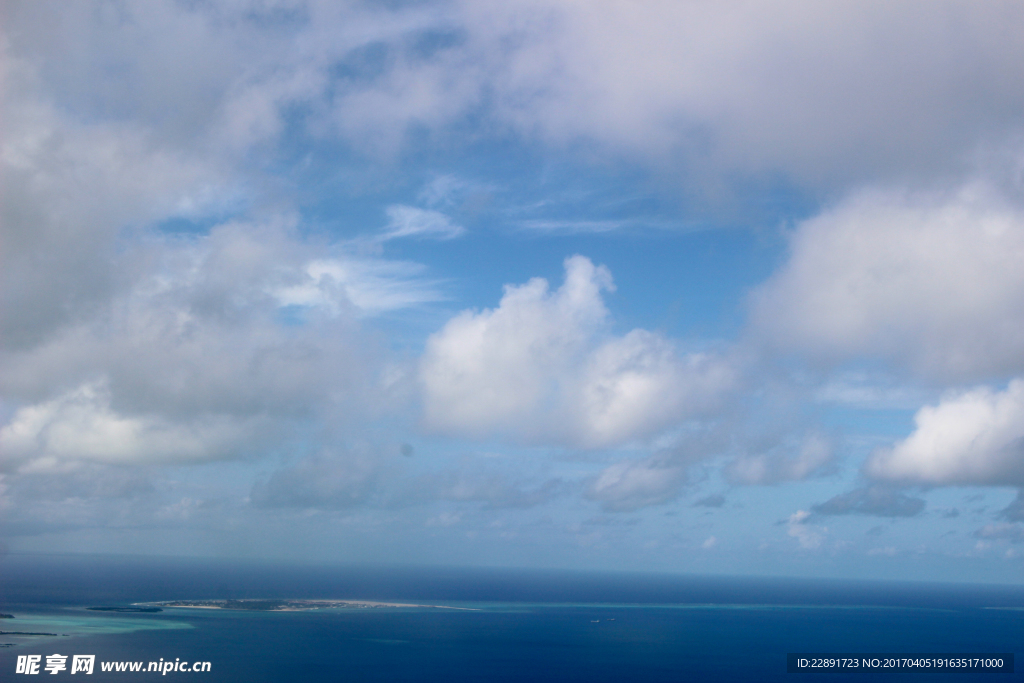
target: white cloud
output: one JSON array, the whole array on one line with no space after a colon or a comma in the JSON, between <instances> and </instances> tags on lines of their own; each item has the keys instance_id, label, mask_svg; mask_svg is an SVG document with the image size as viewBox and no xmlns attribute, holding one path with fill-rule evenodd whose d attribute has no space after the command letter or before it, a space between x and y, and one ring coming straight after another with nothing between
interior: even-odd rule
<instances>
[{"instance_id":1,"label":"white cloud","mask_svg":"<svg viewBox=\"0 0 1024 683\"><path fill-rule=\"evenodd\" d=\"M924 391L895 383L892 378L875 373L849 371L835 374L815 392L815 401L866 410L903 410L914 409L926 401Z\"/></svg>"},{"instance_id":2,"label":"white cloud","mask_svg":"<svg viewBox=\"0 0 1024 683\"><path fill-rule=\"evenodd\" d=\"M797 540L802 549L814 549L820 547L827 534L828 528L808 524L811 513L804 510L799 510L786 519L787 529L787 534Z\"/></svg>"},{"instance_id":3,"label":"white cloud","mask_svg":"<svg viewBox=\"0 0 1024 683\"><path fill-rule=\"evenodd\" d=\"M296 306L320 309L337 316L351 306L360 315L376 315L444 299L435 282L424 280L421 276L425 268L419 264L408 262L347 258L342 259L315 259L288 273L281 273L283 279L289 280L290 284L273 286L268 290L281 306Z\"/></svg>"},{"instance_id":4,"label":"white cloud","mask_svg":"<svg viewBox=\"0 0 1024 683\"><path fill-rule=\"evenodd\" d=\"M644 330L635 330L622 337L609 337L601 291L613 288L610 272L579 255L565 260L566 278L562 287L551 293L545 280L536 278L521 286L508 285L498 307L480 312L464 311L429 338L419 367L426 426L442 433L481 436L500 434L528 442L555 442L588 447L600 447L652 435L688 417L712 410L734 383L734 371L722 360L707 354L680 355L666 338Z\"/></svg>"},{"instance_id":5,"label":"white cloud","mask_svg":"<svg viewBox=\"0 0 1024 683\"><path fill-rule=\"evenodd\" d=\"M181 4L169 1L102 11L45 2L23 3L6 15L13 49L47 65L42 77L65 97L64 106L93 113L116 101L124 111L152 122L166 138L239 153L276 140L299 117L317 135L339 135L357 149L394 156L416 130L444 143L465 138L465 124L562 145L585 139L595 155L609 149L649 158L682 160L698 173L781 171L805 184L818 185L888 174L950 169L979 142L999 142L1020 130L1024 101L1020 67L1024 53L1013 37L1024 23L1024 14L1015 2L948 2L917 5L854 2L705 4L656 1L634 6L611 1L515 0L496 6L466 1L401 4L308 2L281 9L259 2Z\"/></svg>"},{"instance_id":6,"label":"white cloud","mask_svg":"<svg viewBox=\"0 0 1024 683\"><path fill-rule=\"evenodd\" d=\"M1019 88L1024 48L992 37L1014 34L1024 22L1020 6L1000 2L980 8L969 2L899 5L833 1L808 6L802 2L698 4L667 1L625 5L612 0L589 2L523 0L494 7L463 1L461 19L469 31L465 51L477 51L497 103L495 114L523 131L560 143L586 138L645 155L689 157L704 168L782 169L810 184L911 170L927 173L958 161L957 156L983 137L1019 130L1024 96Z\"/></svg>"},{"instance_id":7,"label":"white cloud","mask_svg":"<svg viewBox=\"0 0 1024 683\"><path fill-rule=\"evenodd\" d=\"M865 463L865 472L875 479L936 485L984 485L1011 486L1024 484L1024 380L1014 379L1003 392L983 387L945 397L938 405L922 407L915 416L915 431L891 448L878 451Z\"/></svg>"},{"instance_id":8,"label":"white cloud","mask_svg":"<svg viewBox=\"0 0 1024 683\"><path fill-rule=\"evenodd\" d=\"M7 467L58 467L81 460L125 463L186 462L266 454L286 444L303 424L353 425L384 410L400 410L405 399L376 342L359 327L356 316L401 308L435 295L416 275L415 266L381 260L315 259L312 255L330 256L337 248L300 241L289 219L262 223L234 223L217 226L205 236L178 238L156 236L126 245L113 263L131 274L117 289L45 341L26 348L0 351L0 390L14 414L3 428ZM294 317L285 305L306 307Z\"/></svg>"},{"instance_id":9,"label":"white cloud","mask_svg":"<svg viewBox=\"0 0 1024 683\"><path fill-rule=\"evenodd\" d=\"M548 399L552 389L564 383L572 361L585 352L592 336L599 332L607 316L599 291L613 287L610 274L605 267L596 267L585 257L573 257L566 260L566 279L562 288L552 294L545 280L536 277L523 286L507 286L498 308L480 312L464 311L428 339L420 370L424 393L425 419L428 426L445 431L470 431L482 435L497 429L516 427L525 431L535 427L529 421L544 418L537 413L559 404Z\"/></svg>"},{"instance_id":10,"label":"white cloud","mask_svg":"<svg viewBox=\"0 0 1024 683\"><path fill-rule=\"evenodd\" d=\"M12 8L0 37L0 73L4 85L0 161L0 386L6 410L0 422L2 470L46 472L115 464L183 463L266 454L289 442L297 430L318 424L353 425L394 399L388 409L401 410L400 381L384 387L378 342L360 331L358 319L441 299L437 282L425 280L420 264L349 255L343 248L303 235L274 181L263 174L258 147L279 133L283 109L322 90L320 56L310 53L280 62L282 46L294 46L290 28L260 29L252 7L187 10L177 3L155 3L146 9L124 7L122 15L42 3ZM458 230L429 213L407 215L403 230L438 235ZM157 226L176 217L196 222L197 232L167 235ZM256 51L239 46L257 33L263 36ZM405 31L383 23L374 28L380 35ZM259 186L259 207L249 205L253 186ZM371 38L372 31L349 41L351 47ZM252 217L221 220L248 211Z\"/></svg>"},{"instance_id":11,"label":"white cloud","mask_svg":"<svg viewBox=\"0 0 1024 683\"><path fill-rule=\"evenodd\" d=\"M50 334L93 310L135 274L138 267L111 268L123 243L137 226L176 216L216 212L237 201L239 189L211 159L170 146L138 122L94 121L83 123L49 102L40 90L35 68L0 51L4 92L0 138L0 230L0 348L17 348L36 344Z\"/></svg>"},{"instance_id":12,"label":"white cloud","mask_svg":"<svg viewBox=\"0 0 1024 683\"><path fill-rule=\"evenodd\" d=\"M950 193L862 192L798 226L792 238L789 261L753 294L752 323L755 335L781 349L802 352L821 360L838 361L866 356L885 359L931 378L976 379L1024 370L1024 359L1019 352L1024 339L1024 211L1005 201L992 187L979 182Z\"/></svg>"},{"instance_id":13,"label":"white cloud","mask_svg":"<svg viewBox=\"0 0 1024 683\"><path fill-rule=\"evenodd\" d=\"M832 444L822 436L817 434L809 434L797 443L785 443L769 452L743 455L730 462L725 471L726 477L732 482L738 484L773 484L785 481L800 480L825 472L834 459Z\"/></svg>"},{"instance_id":14,"label":"white cloud","mask_svg":"<svg viewBox=\"0 0 1024 683\"><path fill-rule=\"evenodd\" d=\"M109 390L103 383L84 385L52 400L19 409L8 424L0 430L0 450L3 454L2 466L6 469L14 467L25 472L59 471L82 461L112 464L140 464L167 462L199 461L235 454L230 452L263 431L258 420L235 421L227 418L202 417L185 424L176 424L158 415L122 415L112 409Z\"/></svg>"},{"instance_id":15,"label":"white cloud","mask_svg":"<svg viewBox=\"0 0 1024 683\"><path fill-rule=\"evenodd\" d=\"M405 237L420 237L444 240L456 238L465 232L464 228L453 223L449 217L438 211L402 205L391 205L386 210L389 222L381 236L382 240L387 240Z\"/></svg>"},{"instance_id":16,"label":"white cloud","mask_svg":"<svg viewBox=\"0 0 1024 683\"><path fill-rule=\"evenodd\" d=\"M1022 127L1021 10L1017 3L912 5L845 2L724 5L513 0L493 6L476 2L399 3L261 2L70 5L42 0L4 7L0 209L0 388L7 411L0 422L3 468L21 471L200 461L280 448L297 422L311 430L360 423L389 399L380 387L381 353L356 320L440 299L439 287L414 264L352 257L269 219L238 220L198 235L168 238L146 228L178 216L208 226L230 213L285 213L308 138L334 138L310 154L398 159L405 145L439 148L524 140L558 149L586 149L589 161L639 159L662 171L689 170L688 186L714 190L715 178L767 175L817 190L888 175L945 173L981 142L1000 147ZM830 360L880 356L931 377L964 379L1023 373L1022 211L977 184L948 195L865 192L797 228L791 261L755 298L754 330L778 347ZM602 297L612 278L585 259L570 259L565 285L552 292L541 279L508 288L496 309L462 313L431 338L419 368L425 425L438 432L595 448L651 437L716 409L737 381L731 363L714 354L686 354L664 336L643 329L613 336ZM924 419L913 437L871 460L885 478L1021 482L1014 460L1017 432L994 417L972 418L967 393L942 403L973 440L923 448L924 434L943 430ZM686 480L681 459L644 459L610 466L594 480L588 494L611 510L671 500ZM470 214L457 200L471 191L463 181L443 175L415 200L429 209L393 204L380 238L455 238ZM739 479L761 482L808 476L829 462L826 450L794 447L737 460ZM342 507L361 496L359 463L322 470L311 460L303 475L333 477L327 491L282 487L280 495ZM444 496L527 505L550 490L483 478L458 480ZM629 221L549 220L522 224L542 232L592 232L628 228ZM823 390L824 400L891 405L902 398L840 387ZM1012 388L977 401L993 414ZM345 185L350 168L313 189Z\"/></svg>"},{"instance_id":17,"label":"white cloud","mask_svg":"<svg viewBox=\"0 0 1024 683\"><path fill-rule=\"evenodd\" d=\"M668 502L676 498L687 479L686 463L680 463L659 454L639 461L626 460L609 466L590 482L585 493L587 498L599 502L606 511L631 511L644 507Z\"/></svg>"},{"instance_id":18,"label":"white cloud","mask_svg":"<svg viewBox=\"0 0 1024 683\"><path fill-rule=\"evenodd\" d=\"M580 403L575 410L585 441L601 444L621 442L638 435L652 434L689 416L705 414L718 406L724 393L731 389L736 378L733 369L720 359L707 354L691 354L680 357L671 343L659 334L637 329L620 338L610 340L593 351L587 360L577 387Z\"/></svg>"}]
</instances>

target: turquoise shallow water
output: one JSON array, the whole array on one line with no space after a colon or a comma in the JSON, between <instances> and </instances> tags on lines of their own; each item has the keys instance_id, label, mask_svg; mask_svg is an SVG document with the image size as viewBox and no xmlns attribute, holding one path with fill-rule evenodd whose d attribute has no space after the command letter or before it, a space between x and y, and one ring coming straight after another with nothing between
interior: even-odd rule
<instances>
[{"instance_id":1,"label":"turquoise shallow water","mask_svg":"<svg viewBox=\"0 0 1024 683\"><path fill-rule=\"evenodd\" d=\"M163 619L147 619L141 615L133 615L129 617L114 616L87 611L83 608L69 607L56 612L30 607L16 611L15 619L0 621L0 631L54 632L64 637L73 637L120 634L143 630L187 629L193 628L188 622ZM3 641L16 640L27 642L28 638L11 635L2 637Z\"/></svg>"},{"instance_id":2,"label":"turquoise shallow water","mask_svg":"<svg viewBox=\"0 0 1024 683\"><path fill-rule=\"evenodd\" d=\"M786 674L788 652L1017 652L1024 639L1024 593L1019 588L718 579L477 571L406 570L389 574L380 570L323 568L319 571L204 566L193 567L193 573L155 571L153 566L111 567L85 581L53 573L8 571L0 577L4 612L13 612L17 619L0 622L2 630L52 630L68 636L25 638L17 646L0 650L0 679L9 681L18 654L95 654L98 661L210 661L210 673L167 673L208 681L797 681L809 676L815 681L979 680L1016 680L1022 674L900 673ZM87 612L84 606L156 600L213 597L378 599L472 607L468 610L398 608L325 610L310 612L256 612L171 608L154 615ZM151 679L156 673L97 672L89 680Z\"/></svg>"}]
</instances>

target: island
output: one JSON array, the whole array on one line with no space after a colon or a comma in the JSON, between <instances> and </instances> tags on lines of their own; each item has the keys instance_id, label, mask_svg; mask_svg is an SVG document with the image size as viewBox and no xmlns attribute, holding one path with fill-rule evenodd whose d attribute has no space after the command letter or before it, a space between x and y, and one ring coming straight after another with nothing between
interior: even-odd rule
<instances>
[{"instance_id":1,"label":"island","mask_svg":"<svg viewBox=\"0 0 1024 683\"><path fill-rule=\"evenodd\" d=\"M98 606L94 607L88 607L85 609L92 611L114 612L121 613L154 613L164 611L159 607L151 606L147 607L139 606L122 607L122 606Z\"/></svg>"},{"instance_id":2,"label":"island","mask_svg":"<svg viewBox=\"0 0 1024 683\"><path fill-rule=\"evenodd\" d=\"M0 619L13 619L15 615L0 613Z\"/></svg>"},{"instance_id":3,"label":"island","mask_svg":"<svg viewBox=\"0 0 1024 683\"><path fill-rule=\"evenodd\" d=\"M212 609L252 611L304 611L328 609L367 609L390 608L427 608L478 611L472 608L455 607L440 605L381 602L360 600L333 600L287 599L276 600L266 599L217 599L215 600L179 600L150 603L135 603L140 606L154 607Z\"/></svg>"}]
</instances>

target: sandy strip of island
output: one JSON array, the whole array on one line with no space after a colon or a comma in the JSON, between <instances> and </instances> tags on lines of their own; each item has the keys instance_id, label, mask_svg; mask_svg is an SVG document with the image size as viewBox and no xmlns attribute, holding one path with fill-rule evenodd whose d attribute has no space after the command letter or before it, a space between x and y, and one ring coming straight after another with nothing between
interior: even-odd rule
<instances>
[{"instance_id":1,"label":"sandy strip of island","mask_svg":"<svg viewBox=\"0 0 1024 683\"><path fill-rule=\"evenodd\" d=\"M286 600L280 602L287 603L268 609L256 609L251 611L311 611L318 609L329 609L333 607L373 608L426 608L468 611L480 611L479 608L460 607L444 605L403 603L361 600ZM245 609L230 607L225 604L208 604L221 601L194 601L182 600L139 603L132 603L138 606L156 606L195 609L210 609L232 611L250 611ZM241 600L237 602L248 602L248 600ZM262 602L260 599L252 602Z\"/></svg>"}]
</instances>

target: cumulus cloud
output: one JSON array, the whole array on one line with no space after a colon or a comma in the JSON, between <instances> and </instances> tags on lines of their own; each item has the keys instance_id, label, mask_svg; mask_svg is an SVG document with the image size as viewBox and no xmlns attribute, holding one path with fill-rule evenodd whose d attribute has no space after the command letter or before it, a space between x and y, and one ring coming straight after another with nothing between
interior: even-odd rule
<instances>
[{"instance_id":1,"label":"cumulus cloud","mask_svg":"<svg viewBox=\"0 0 1024 683\"><path fill-rule=\"evenodd\" d=\"M49 334L90 314L137 272L137 268L112 269L127 228L191 212L218 211L219 198L232 195L230 183L209 160L176 149L149 135L146 128L136 123L108 122L79 123L37 94L32 68L3 54L4 97L2 104L3 127L0 136L0 220L3 238L0 244L0 348L26 348L45 340Z\"/></svg>"},{"instance_id":2,"label":"cumulus cloud","mask_svg":"<svg viewBox=\"0 0 1024 683\"><path fill-rule=\"evenodd\" d=\"M1024 481L1024 380L1015 379L1001 392L984 387L947 395L938 405L922 407L914 417L915 429L910 436L891 447L874 452L865 465L865 472L875 479L938 485L1021 485Z\"/></svg>"},{"instance_id":3,"label":"cumulus cloud","mask_svg":"<svg viewBox=\"0 0 1024 683\"><path fill-rule=\"evenodd\" d=\"M153 4L148 13L125 7L124 22L102 12L44 4L9 8L0 45L0 67L4 84L0 158L0 386L6 408L0 430L4 470L55 471L96 463L147 464L243 457L280 447L302 422L332 414L356 413L375 402L376 345L360 333L356 319L439 299L436 283L424 281L419 265L348 255L338 247L301 235L292 212L261 207L254 218L223 219L250 210L249 169L206 138L233 67L215 59L194 70L181 66L197 57L172 36L196 38L218 32L208 19L173 4ZM133 44L129 33L157 52L113 56ZM198 227L171 235L160 227L172 218ZM124 63L117 80L103 76L113 63ZM205 42L199 51L207 56L227 46ZM170 64L186 83L156 72ZM183 59L164 62L165 50Z\"/></svg>"},{"instance_id":4,"label":"cumulus cloud","mask_svg":"<svg viewBox=\"0 0 1024 683\"><path fill-rule=\"evenodd\" d=\"M223 417L202 417L181 425L158 415L122 415L111 409L109 388L102 384L87 384L52 400L19 409L8 424L0 429L0 450L3 454L1 464L6 468L17 466L26 471L47 471L80 461L87 461L111 464L138 464L205 460L233 455L232 450L248 439L256 437L261 430L257 420L236 422Z\"/></svg>"},{"instance_id":5,"label":"cumulus cloud","mask_svg":"<svg viewBox=\"0 0 1024 683\"><path fill-rule=\"evenodd\" d=\"M680 354L665 337L639 328L621 337L607 336L607 313L600 292L614 288L609 271L578 255L565 260L566 277L563 286L552 293L546 281L538 277L521 286L508 285L498 308L459 314L428 339L419 370L426 427L443 433L478 436L501 434L526 442L555 442L587 447L599 447L650 436L690 416L704 413L719 403L735 382L735 372L724 360L708 354Z\"/></svg>"},{"instance_id":6,"label":"cumulus cloud","mask_svg":"<svg viewBox=\"0 0 1024 683\"><path fill-rule=\"evenodd\" d=\"M968 380L1024 370L1020 349L1024 339L1024 271L1019 267L1024 255L1024 211L1008 202L990 185L976 182L953 192L866 191L855 194L838 205L799 225L792 235L788 262L753 294L751 312L754 335L783 350L803 352L813 358L834 362L863 357L877 357L930 378Z\"/></svg>"},{"instance_id":7,"label":"cumulus cloud","mask_svg":"<svg viewBox=\"0 0 1024 683\"><path fill-rule=\"evenodd\" d=\"M817 515L828 516L858 514L887 517L914 517L925 508L925 500L912 497L898 491L879 486L868 486L859 488L838 495L822 503L812 506L811 510Z\"/></svg>"},{"instance_id":8,"label":"cumulus cloud","mask_svg":"<svg viewBox=\"0 0 1024 683\"><path fill-rule=\"evenodd\" d=\"M991 47L990 36L1001 35L1024 22L1020 8L1000 2L981 11L967 2L897 6L848 2L823 2L812 8L798 2L732 5L696 5L668 1L626 6L610 1L584 3L525 0L505 3L497 10L465 1L457 18L468 32L463 51L477 51L496 102L495 114L518 128L560 143L586 138L636 153L654 156L675 155L719 169L779 169L810 184L911 170L925 173L957 163L957 155L984 136L1019 130L1021 95L1011 84L1019 83L1020 45Z\"/></svg>"},{"instance_id":9,"label":"cumulus cloud","mask_svg":"<svg viewBox=\"0 0 1024 683\"><path fill-rule=\"evenodd\" d=\"M134 275L78 319L32 347L0 350L0 389L13 412L2 432L6 467L58 466L75 461L139 463L246 457L274 450L316 419L347 425L404 400L393 393L401 388L371 336L363 333L359 319L434 299L437 291L409 264L350 258L334 246L309 243L297 238L291 220L273 220L263 224L234 222L215 227L206 235L183 237L156 236L121 248L125 269L136 268Z\"/></svg>"}]
</instances>

